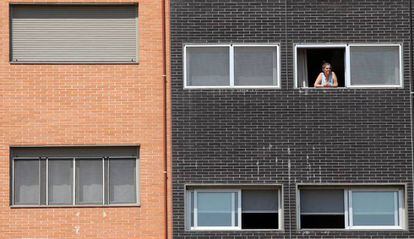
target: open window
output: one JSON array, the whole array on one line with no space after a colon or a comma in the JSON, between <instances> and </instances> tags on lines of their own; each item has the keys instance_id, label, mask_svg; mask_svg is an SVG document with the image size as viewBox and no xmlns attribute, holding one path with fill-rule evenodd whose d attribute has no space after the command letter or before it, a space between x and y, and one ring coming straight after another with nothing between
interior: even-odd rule
<instances>
[{"instance_id":1,"label":"open window","mask_svg":"<svg viewBox=\"0 0 414 239\"><path fill-rule=\"evenodd\" d=\"M299 44L295 46L295 74L296 78L295 85L299 88L313 88L315 81L322 70L323 63L330 63L332 70L336 75L339 87L402 87L402 47L398 44L340 44L326 45L328 44L304 45Z\"/></svg>"},{"instance_id":2,"label":"open window","mask_svg":"<svg viewBox=\"0 0 414 239\"><path fill-rule=\"evenodd\" d=\"M279 229L281 212L279 190L274 188L192 188L187 190L186 211L187 227L191 230L242 230L246 229L250 230Z\"/></svg>"},{"instance_id":3,"label":"open window","mask_svg":"<svg viewBox=\"0 0 414 239\"><path fill-rule=\"evenodd\" d=\"M338 83L338 87L345 87L345 46L337 45L331 46L298 46L296 54L297 54L297 76L298 86L306 88L309 87L313 87L315 81L318 76L322 71L321 67L325 62L330 63L337 77Z\"/></svg>"},{"instance_id":4,"label":"open window","mask_svg":"<svg viewBox=\"0 0 414 239\"><path fill-rule=\"evenodd\" d=\"M398 229L404 229L405 210L403 189L398 187L360 187L354 186L352 187L338 187L324 188L302 187L299 192L300 208L300 220L299 224L301 229Z\"/></svg>"}]
</instances>

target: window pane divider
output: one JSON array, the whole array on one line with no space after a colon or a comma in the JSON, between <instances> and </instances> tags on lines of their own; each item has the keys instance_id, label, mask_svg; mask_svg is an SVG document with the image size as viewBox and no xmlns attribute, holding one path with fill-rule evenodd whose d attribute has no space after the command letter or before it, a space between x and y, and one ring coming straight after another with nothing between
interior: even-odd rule
<instances>
[{"instance_id":1,"label":"window pane divider","mask_svg":"<svg viewBox=\"0 0 414 239\"><path fill-rule=\"evenodd\" d=\"M236 223L235 222L235 194L237 193L232 193L231 196L231 222L232 227L235 227Z\"/></svg>"},{"instance_id":2,"label":"window pane divider","mask_svg":"<svg viewBox=\"0 0 414 239\"><path fill-rule=\"evenodd\" d=\"M49 205L49 177L48 172L49 174L49 159L50 158L46 157L46 163L45 182L46 180L45 185L46 183L45 187L46 193L45 204L48 205Z\"/></svg>"},{"instance_id":3,"label":"window pane divider","mask_svg":"<svg viewBox=\"0 0 414 239\"><path fill-rule=\"evenodd\" d=\"M72 178L73 184L72 190L73 196L72 201L72 205L76 205L76 159L75 157L71 160L73 160L73 180Z\"/></svg>"},{"instance_id":4,"label":"window pane divider","mask_svg":"<svg viewBox=\"0 0 414 239\"><path fill-rule=\"evenodd\" d=\"M398 203L399 219L399 225L403 228L405 227L404 214L404 203L403 198L404 194L403 196L403 191L399 190L398 193L399 198Z\"/></svg>"},{"instance_id":5,"label":"window pane divider","mask_svg":"<svg viewBox=\"0 0 414 239\"><path fill-rule=\"evenodd\" d=\"M42 195L41 188L41 157L39 157L38 160L38 171L39 175L38 177L39 189L38 187L39 193L39 198L38 205L41 205L41 193Z\"/></svg>"},{"instance_id":6,"label":"window pane divider","mask_svg":"<svg viewBox=\"0 0 414 239\"><path fill-rule=\"evenodd\" d=\"M242 195L242 190L240 189L236 192L238 192L238 209L237 207L238 213L238 229L242 229L242 197L241 193Z\"/></svg>"},{"instance_id":7,"label":"window pane divider","mask_svg":"<svg viewBox=\"0 0 414 239\"><path fill-rule=\"evenodd\" d=\"M344 190L344 215L345 229L349 229L350 225L350 220L349 222L350 218L349 211L348 190Z\"/></svg>"},{"instance_id":8,"label":"window pane divider","mask_svg":"<svg viewBox=\"0 0 414 239\"><path fill-rule=\"evenodd\" d=\"M108 156L107 161L107 167L106 174L107 172L106 188L107 190L106 194L107 198L106 199L107 201L106 202L108 205L111 204L110 195L110 166L111 160ZM104 202L105 200L105 193L104 195ZM104 163L104 167L105 169L105 165ZM104 183L105 185L105 182Z\"/></svg>"},{"instance_id":9,"label":"window pane divider","mask_svg":"<svg viewBox=\"0 0 414 239\"><path fill-rule=\"evenodd\" d=\"M229 76L230 80L229 85L230 87L234 87L234 68L234 47L235 46L231 45L229 47Z\"/></svg>"},{"instance_id":10,"label":"window pane divider","mask_svg":"<svg viewBox=\"0 0 414 239\"><path fill-rule=\"evenodd\" d=\"M394 225L397 226L399 225L399 210L398 195L398 191L396 192L394 192Z\"/></svg>"},{"instance_id":11,"label":"window pane divider","mask_svg":"<svg viewBox=\"0 0 414 239\"><path fill-rule=\"evenodd\" d=\"M103 179L102 184L102 205L105 205L105 157L102 157L102 181Z\"/></svg>"},{"instance_id":12,"label":"window pane divider","mask_svg":"<svg viewBox=\"0 0 414 239\"><path fill-rule=\"evenodd\" d=\"M350 87L351 85L351 71L350 67L351 63L350 58L350 47L348 43L345 48L345 81L345 87Z\"/></svg>"},{"instance_id":13,"label":"window pane divider","mask_svg":"<svg viewBox=\"0 0 414 239\"><path fill-rule=\"evenodd\" d=\"M197 190L194 190L194 228L198 228L198 201L197 203L198 199L198 194Z\"/></svg>"}]
</instances>

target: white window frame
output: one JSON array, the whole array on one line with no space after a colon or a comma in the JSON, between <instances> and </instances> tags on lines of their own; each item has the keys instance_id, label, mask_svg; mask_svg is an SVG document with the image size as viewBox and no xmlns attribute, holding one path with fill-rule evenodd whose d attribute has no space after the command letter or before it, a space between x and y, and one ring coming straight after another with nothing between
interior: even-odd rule
<instances>
[{"instance_id":1,"label":"white window frame","mask_svg":"<svg viewBox=\"0 0 414 239\"><path fill-rule=\"evenodd\" d=\"M194 226L191 226L191 222L189 225L191 230L241 230L241 190L225 189L197 189L189 191L188 192L188 198L187 202L189 202L189 210L190 216L189 220L191 221L191 195L190 191L194 193ZM233 207L232 210L232 226L198 226L198 215L197 194L200 193L232 193L232 203L234 207L235 201L236 199L238 203L237 206L237 215L238 213L237 227L236 224L235 218L236 211L233 211ZM237 198L234 197L234 193L237 193Z\"/></svg>"},{"instance_id":2,"label":"white window frame","mask_svg":"<svg viewBox=\"0 0 414 239\"><path fill-rule=\"evenodd\" d=\"M328 89L326 88L304 87L298 86L298 63L297 58L298 48L302 48L306 49L311 48L344 48L345 52L344 73L345 86L339 88L403 88L403 53L402 44L396 43L350 43L348 44L344 43L339 44L294 44L294 88L309 89L309 88L316 89ZM393 85L372 85L374 84L366 85L352 85L351 80L351 71L350 67L351 63L350 54L350 48L354 46L355 47L388 47L399 47L399 84Z\"/></svg>"},{"instance_id":3,"label":"white window frame","mask_svg":"<svg viewBox=\"0 0 414 239\"><path fill-rule=\"evenodd\" d=\"M297 198L298 226L299 230L403 230L405 229L406 207L404 201L404 190L402 189L381 187L350 187L346 186L330 187L319 187L305 186L301 188L310 189L340 189L344 191L344 220L345 224L343 229L329 228L301 228L301 223L300 216L302 215L300 207L300 188L297 192ZM395 226L354 226L353 223L352 196L352 192L394 192L394 204L396 209L395 213Z\"/></svg>"},{"instance_id":4,"label":"white window frame","mask_svg":"<svg viewBox=\"0 0 414 239\"><path fill-rule=\"evenodd\" d=\"M126 206L140 206L139 197L139 157L123 156L110 156L108 157L14 157L11 159L12 169L12 174L11 181L12 186L11 191L11 207L86 207L84 206L90 207L99 206L97 207ZM109 197L106 202L105 198L107 193L105 190L106 185L105 174L105 165L104 160L112 160L123 159L128 159L135 160L136 167L135 176L135 191L136 189L135 198L136 203L110 203ZM45 176L45 195L46 197L45 204L41 204L42 191L39 191L39 199L38 204L15 204L15 160L23 160L39 160L39 187L41 186L40 177L41 177L40 168L40 160L45 160L46 167ZM102 159L102 175L103 179L102 184L102 203L91 204L89 203L76 203L76 180L77 176L76 171L76 164L77 160L81 160L84 159L95 159L99 160ZM71 204L49 204L49 186L48 188L49 180L49 163L49 159L54 160L67 160L72 162L72 195ZM108 179L108 189L109 187L109 177Z\"/></svg>"},{"instance_id":5,"label":"white window frame","mask_svg":"<svg viewBox=\"0 0 414 239\"><path fill-rule=\"evenodd\" d=\"M281 77L281 73L280 66L281 68L280 57L280 44L276 43L272 44L238 44L185 44L183 50L183 81L184 89L246 89L253 88L276 89L281 89L281 83L280 81ZM192 47L207 47L205 48L212 47L229 47L229 85L223 86L191 86L187 85L187 49ZM276 85L250 85L244 86L246 85L240 86L234 85L234 47L276 47L276 52L277 56L276 58L277 62L276 63L277 71L275 77L277 78L275 79Z\"/></svg>"},{"instance_id":6,"label":"white window frame","mask_svg":"<svg viewBox=\"0 0 414 239\"><path fill-rule=\"evenodd\" d=\"M348 211L348 220L346 220L346 229L403 229L403 221L404 223L403 217L404 213L403 200L403 194L402 190L390 189L351 189L349 190L345 190L345 194L347 194L348 200L348 206L350 206L345 209ZM394 205L395 209L394 214L394 226L374 226L376 225L368 226L357 226L353 225L353 216L352 195L353 192L393 192L394 196Z\"/></svg>"},{"instance_id":7,"label":"white window frame","mask_svg":"<svg viewBox=\"0 0 414 239\"><path fill-rule=\"evenodd\" d=\"M237 230L250 231L281 231L283 223L283 217L282 215L283 211L282 202L283 204L282 196L282 192L281 188L249 188L251 187L246 188L242 187L238 187L226 189L219 188L217 189L207 188L209 189L197 189L197 188L185 190L185 222L187 230L196 231L209 231L207 230L216 231L233 231ZM197 218L196 217L197 214L196 207L197 192L221 192L238 193L238 206L237 210L238 216L238 226L226 227L220 226L208 227L202 226L198 226L196 223ZM250 189L255 190L277 190L278 210L277 208L278 218L278 229L242 229L242 191ZM193 215L191 215L192 211L191 202L191 193L194 193L194 226L191 225L191 219Z\"/></svg>"}]
</instances>

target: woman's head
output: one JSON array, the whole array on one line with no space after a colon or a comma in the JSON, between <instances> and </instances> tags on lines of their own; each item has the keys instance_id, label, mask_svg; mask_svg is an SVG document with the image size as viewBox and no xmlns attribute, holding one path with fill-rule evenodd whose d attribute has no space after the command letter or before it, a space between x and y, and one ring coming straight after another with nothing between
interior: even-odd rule
<instances>
[{"instance_id":1,"label":"woman's head","mask_svg":"<svg viewBox=\"0 0 414 239\"><path fill-rule=\"evenodd\" d=\"M326 64L325 62L322 66L322 70L326 75L330 74L332 70L331 65L331 64L326 62Z\"/></svg>"}]
</instances>

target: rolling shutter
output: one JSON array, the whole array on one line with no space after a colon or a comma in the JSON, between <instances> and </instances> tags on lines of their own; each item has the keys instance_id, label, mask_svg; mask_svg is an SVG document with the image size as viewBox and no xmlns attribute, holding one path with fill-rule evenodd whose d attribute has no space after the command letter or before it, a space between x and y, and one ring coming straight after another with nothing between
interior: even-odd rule
<instances>
[{"instance_id":1,"label":"rolling shutter","mask_svg":"<svg viewBox=\"0 0 414 239\"><path fill-rule=\"evenodd\" d=\"M11 9L11 62L18 62L122 62L137 62L138 49L137 38L137 16L138 9L137 5L13 5Z\"/></svg>"}]
</instances>

